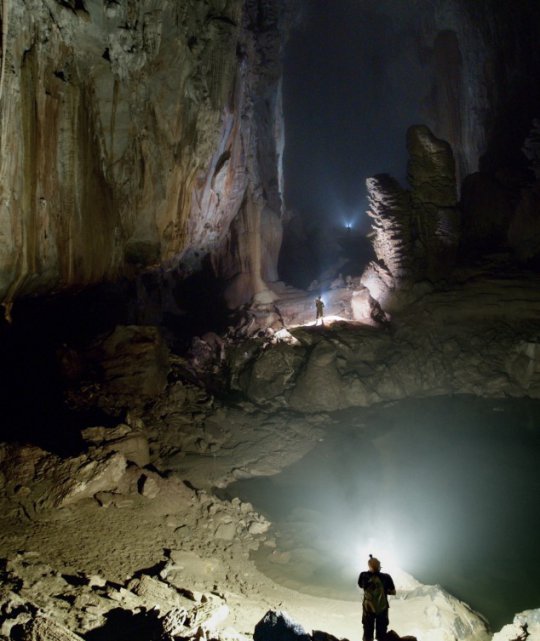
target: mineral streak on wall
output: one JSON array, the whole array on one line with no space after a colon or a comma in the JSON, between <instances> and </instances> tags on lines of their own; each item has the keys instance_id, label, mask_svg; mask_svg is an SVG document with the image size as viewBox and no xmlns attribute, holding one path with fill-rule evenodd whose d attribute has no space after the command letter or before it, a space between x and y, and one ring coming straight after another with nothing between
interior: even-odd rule
<instances>
[{"instance_id":1,"label":"mineral streak on wall","mask_svg":"<svg viewBox=\"0 0 540 641\"><path fill-rule=\"evenodd\" d=\"M85 285L117 277L141 266L182 263L189 272L209 252L229 276L245 271L246 291L264 288L261 277L275 273L276 251L262 255L257 243L234 240L252 232L253 221L245 222L247 208L256 211L255 222L278 248L281 230L281 175L282 131L280 89L282 48L289 17L286 0L58 0L2 0L2 60L0 86L0 300L9 301L21 295ZM225 246L241 247L241 255L223 256Z\"/></svg>"}]
</instances>

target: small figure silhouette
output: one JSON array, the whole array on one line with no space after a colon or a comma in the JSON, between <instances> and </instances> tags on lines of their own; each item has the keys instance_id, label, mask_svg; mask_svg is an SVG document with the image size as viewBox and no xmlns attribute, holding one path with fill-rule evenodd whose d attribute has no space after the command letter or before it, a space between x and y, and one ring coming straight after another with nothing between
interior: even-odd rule
<instances>
[{"instance_id":1,"label":"small figure silhouette","mask_svg":"<svg viewBox=\"0 0 540 641\"><path fill-rule=\"evenodd\" d=\"M321 323L324 327L324 303L320 295L316 299L315 303L316 309L316 319L315 324L317 325L318 324L318 320L321 319Z\"/></svg>"},{"instance_id":2,"label":"small figure silhouette","mask_svg":"<svg viewBox=\"0 0 540 641\"><path fill-rule=\"evenodd\" d=\"M362 624L364 630L363 641L373 641L374 637L374 632L378 641L383 641L386 634L389 623L388 609L389 611L388 595L396 595L395 587L391 575L380 572L381 566L380 561L370 554L368 565L368 571L361 572L358 581L358 586L364 591Z\"/></svg>"}]
</instances>

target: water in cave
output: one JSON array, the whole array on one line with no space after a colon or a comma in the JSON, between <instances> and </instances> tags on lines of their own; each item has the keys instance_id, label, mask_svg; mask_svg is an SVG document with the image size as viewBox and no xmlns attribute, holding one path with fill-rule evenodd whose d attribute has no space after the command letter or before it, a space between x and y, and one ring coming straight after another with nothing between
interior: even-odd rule
<instances>
[{"instance_id":1,"label":"water in cave","mask_svg":"<svg viewBox=\"0 0 540 641\"><path fill-rule=\"evenodd\" d=\"M439 584L486 616L495 630L513 617L513 613L536 607L540 597L540 559L538 545L540 480L537 465L540 442L540 402L529 400L493 400L468 397L445 397L428 399L412 399L364 410L354 409L335 414L335 426L309 455L277 476L240 481L229 487L227 493L250 501L273 520L277 535L277 551L265 549L256 556L260 568L278 582L309 593L359 601L355 577L365 564L368 550L381 558L385 571L391 572L398 565L424 583Z\"/></svg>"}]
</instances>

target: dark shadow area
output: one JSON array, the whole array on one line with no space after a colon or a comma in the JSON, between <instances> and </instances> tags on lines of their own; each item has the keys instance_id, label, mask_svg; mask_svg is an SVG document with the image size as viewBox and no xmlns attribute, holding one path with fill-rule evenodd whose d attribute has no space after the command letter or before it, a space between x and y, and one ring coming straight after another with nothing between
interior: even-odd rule
<instances>
[{"instance_id":1,"label":"dark shadow area","mask_svg":"<svg viewBox=\"0 0 540 641\"><path fill-rule=\"evenodd\" d=\"M186 350L189 346L193 336L201 336L210 331L222 334L227 327L230 313L226 306L223 296L224 283L216 277L209 260L204 260L203 269L183 280L178 279L174 289L174 296L177 303L184 313L182 315L164 314L163 325L172 332L173 342L171 346L173 350L181 352Z\"/></svg>"},{"instance_id":2,"label":"dark shadow area","mask_svg":"<svg viewBox=\"0 0 540 641\"><path fill-rule=\"evenodd\" d=\"M370 261L376 259L375 253L371 242L364 234L351 227L340 231L338 238L338 242L342 250L342 255L345 262L340 269L340 273L344 274L357 275L361 274Z\"/></svg>"},{"instance_id":3,"label":"dark shadow area","mask_svg":"<svg viewBox=\"0 0 540 641\"><path fill-rule=\"evenodd\" d=\"M88 584L88 578L83 575L77 575L61 574L62 578L70 585L75 587L79 587Z\"/></svg>"},{"instance_id":4,"label":"dark shadow area","mask_svg":"<svg viewBox=\"0 0 540 641\"><path fill-rule=\"evenodd\" d=\"M95 336L121 323L128 322L128 288L102 286L77 294L30 298L18 300L13 309L13 321L9 326L5 321L0 330L0 377L3 382L0 388L0 406L3 410L0 425L0 440L33 443L60 454L68 454L80 451L82 444L78 430L93 424L111 426L111 419L99 410L74 412L69 410L64 403L64 391L66 384L60 362L64 350L81 346Z\"/></svg>"},{"instance_id":5,"label":"dark shadow area","mask_svg":"<svg viewBox=\"0 0 540 641\"><path fill-rule=\"evenodd\" d=\"M517 612L538 607L540 600L540 552L537 544L540 519L538 460L540 453L540 401L445 397L428 399L412 399L385 406L349 410L333 415L337 422L321 443L303 459L277 476L238 482L228 488L227 493L248 501L271 518L277 528L277 554L261 550L256 558L260 569L280 583L316 594L357 600L356 576L366 563L368 551L381 558L385 570L392 573L394 565L410 573L422 583L440 585L488 617L494 630L511 621Z\"/></svg>"},{"instance_id":6,"label":"dark shadow area","mask_svg":"<svg viewBox=\"0 0 540 641\"><path fill-rule=\"evenodd\" d=\"M143 575L147 575L151 577L159 576L160 572L163 570L167 563L167 561L163 560L149 567L140 569L135 572L132 576L132 579L140 579ZM164 553L168 555L171 551L166 549Z\"/></svg>"},{"instance_id":7,"label":"dark shadow area","mask_svg":"<svg viewBox=\"0 0 540 641\"><path fill-rule=\"evenodd\" d=\"M116 641L151 641L160 639L162 629L158 619L159 613L154 611L135 614L129 611L118 608L111 611L105 615L107 622L101 627L93 630L87 633L84 638L88 641L109 641L113 639Z\"/></svg>"},{"instance_id":8,"label":"dark shadow area","mask_svg":"<svg viewBox=\"0 0 540 641\"><path fill-rule=\"evenodd\" d=\"M144 319L139 306L147 304L153 312L153 302L137 296L135 281L125 281L115 285L100 285L82 292L24 298L17 301L12 310L12 322L0 321L0 376L3 383L0 387L0 406L2 413L0 424L0 441L33 443L58 454L68 455L80 452L84 445L80 437L80 430L91 425L112 426L118 424L118 417L112 417L97 408L72 410L64 403L66 389L88 376L92 380L99 380L99 373L84 370L88 365L77 356L95 338L112 330L116 325L145 324L159 324L159 315L151 322ZM222 285L207 265L203 271L175 284L175 295L180 313L163 315L161 326L166 340L173 351L184 352L189 346L194 335L200 336L209 331L222 331L227 327L228 311L222 301ZM141 274L145 287L160 296L159 276Z\"/></svg>"}]
</instances>

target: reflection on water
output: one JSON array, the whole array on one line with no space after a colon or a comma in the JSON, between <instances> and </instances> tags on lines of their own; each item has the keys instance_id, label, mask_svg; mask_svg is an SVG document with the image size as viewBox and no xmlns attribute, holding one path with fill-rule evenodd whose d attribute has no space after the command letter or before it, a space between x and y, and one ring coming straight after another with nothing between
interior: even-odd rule
<instances>
[{"instance_id":1,"label":"reflection on water","mask_svg":"<svg viewBox=\"0 0 540 641\"><path fill-rule=\"evenodd\" d=\"M239 482L227 488L228 494L239 496L270 517L275 525L277 549L265 547L256 555L259 567L278 582L307 592L357 600L356 577L365 564L367 551L380 557L387 572L395 562L424 583L438 583L485 615L495 629L510 621L516 612L540 606L540 402L528 400L489 400L466 397L441 398L413 399L382 407L350 410L334 414L336 423L321 444L301 461L276 476Z\"/></svg>"}]
</instances>

